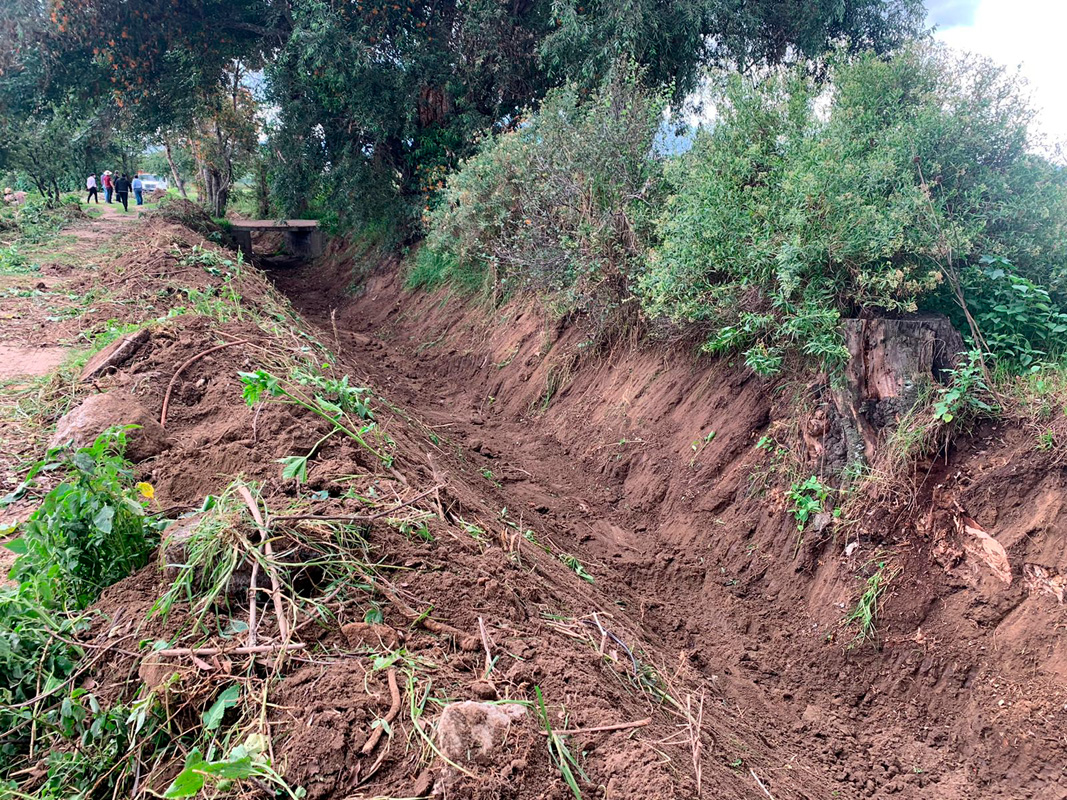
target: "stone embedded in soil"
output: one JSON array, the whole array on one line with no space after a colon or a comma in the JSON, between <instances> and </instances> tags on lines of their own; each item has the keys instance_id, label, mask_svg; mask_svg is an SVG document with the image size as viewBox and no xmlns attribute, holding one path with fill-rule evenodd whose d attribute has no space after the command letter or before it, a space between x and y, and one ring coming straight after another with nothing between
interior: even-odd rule
<instances>
[{"instance_id":1,"label":"stone embedded in soil","mask_svg":"<svg viewBox=\"0 0 1067 800\"><path fill-rule=\"evenodd\" d=\"M127 431L127 442L126 457L135 462L142 461L157 455L169 446L165 431L147 409L133 398L116 392L110 392L88 396L79 406L60 419L49 445L52 449L70 442L77 448L88 446L102 433L110 427L136 425L136 429Z\"/></svg>"},{"instance_id":2,"label":"stone embedded in soil","mask_svg":"<svg viewBox=\"0 0 1067 800\"><path fill-rule=\"evenodd\" d=\"M93 356L87 363L81 373L80 380L87 381L104 373L111 369L118 368L130 360L151 337L148 328L143 328L120 338Z\"/></svg>"},{"instance_id":3,"label":"stone embedded in soil","mask_svg":"<svg viewBox=\"0 0 1067 800\"><path fill-rule=\"evenodd\" d=\"M359 646L384 647L391 650L398 646L400 638L396 629L384 624L376 624L360 622L353 622L342 626L341 632L349 646L354 648Z\"/></svg>"},{"instance_id":4,"label":"stone embedded in soil","mask_svg":"<svg viewBox=\"0 0 1067 800\"><path fill-rule=\"evenodd\" d=\"M519 704L494 704L470 701L449 704L444 710L438 728L438 747L445 757L462 766L488 766L495 762L508 737L512 725L523 721L527 710ZM446 765L442 771L440 785L447 786L460 775L455 769Z\"/></svg>"}]
</instances>

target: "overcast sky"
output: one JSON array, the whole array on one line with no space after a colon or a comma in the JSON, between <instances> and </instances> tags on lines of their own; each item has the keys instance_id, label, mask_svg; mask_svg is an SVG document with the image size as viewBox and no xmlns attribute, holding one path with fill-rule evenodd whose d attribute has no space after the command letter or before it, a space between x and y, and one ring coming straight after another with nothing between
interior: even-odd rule
<instances>
[{"instance_id":1,"label":"overcast sky","mask_svg":"<svg viewBox=\"0 0 1067 800\"><path fill-rule=\"evenodd\" d=\"M982 54L1008 67L1019 67L1030 84L1034 105L1039 111L1039 130L1055 142L1067 144L1067 40L1067 0L927 0L929 23L937 27L937 38L952 47Z\"/></svg>"}]
</instances>

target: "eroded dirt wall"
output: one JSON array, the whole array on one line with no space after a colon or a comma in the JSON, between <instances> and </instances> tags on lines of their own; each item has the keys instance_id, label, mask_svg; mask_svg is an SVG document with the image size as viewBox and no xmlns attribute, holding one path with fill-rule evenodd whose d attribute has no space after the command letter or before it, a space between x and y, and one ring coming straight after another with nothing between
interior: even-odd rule
<instances>
[{"instance_id":1,"label":"eroded dirt wall","mask_svg":"<svg viewBox=\"0 0 1067 800\"><path fill-rule=\"evenodd\" d=\"M920 463L908 490L850 505L851 519L817 521L800 536L783 494L790 477L818 471L818 447L790 471L773 472L774 453L756 445L766 438L799 448L806 419L794 419L797 396L817 412L818 398L809 385L759 380L728 360L698 359L690 345L643 344L594 355L581 325L555 322L530 302L493 309L445 293L406 292L397 266L370 276L355 295L346 293L351 264L329 262L275 275L276 283L375 380L413 408L439 409L441 423L515 509L549 526L627 608L636 610L649 635L700 671L737 715L765 715L771 729L786 726L837 781L825 796L986 797L1067 797L1062 726L1067 719L1062 592L1067 534L1067 471L1061 451L1036 451L1033 432L1014 425L986 426L954 445L947 457ZM877 641L854 642L855 630L841 624L875 569L883 563L892 580L881 600ZM1012 582L997 576L982 536L980 530L1004 548Z\"/></svg>"}]
</instances>

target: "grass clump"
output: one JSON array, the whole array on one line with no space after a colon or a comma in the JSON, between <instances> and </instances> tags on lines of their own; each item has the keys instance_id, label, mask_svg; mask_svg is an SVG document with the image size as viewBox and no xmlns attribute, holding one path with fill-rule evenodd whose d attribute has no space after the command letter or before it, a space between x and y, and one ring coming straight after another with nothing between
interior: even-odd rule
<instances>
[{"instance_id":1,"label":"grass clump","mask_svg":"<svg viewBox=\"0 0 1067 800\"><path fill-rule=\"evenodd\" d=\"M885 561L878 563L877 568L873 574L866 579L864 591L859 598L856 605L845 618L843 625L856 625L858 629L856 644L876 637L876 625L881 598L892 579L896 576L898 571L889 569Z\"/></svg>"}]
</instances>

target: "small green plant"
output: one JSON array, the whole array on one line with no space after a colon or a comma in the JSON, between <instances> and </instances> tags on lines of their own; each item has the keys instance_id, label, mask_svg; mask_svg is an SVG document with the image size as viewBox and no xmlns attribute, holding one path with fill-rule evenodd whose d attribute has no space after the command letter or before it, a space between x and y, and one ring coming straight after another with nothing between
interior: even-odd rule
<instances>
[{"instance_id":1,"label":"small green plant","mask_svg":"<svg viewBox=\"0 0 1067 800\"><path fill-rule=\"evenodd\" d=\"M392 465L393 455L380 451L367 442L366 436L377 429L375 423L358 424L352 417L364 420L372 420L372 414L364 396L368 389L349 386L347 376L340 380L329 379L303 371L294 372L293 379L286 381L263 369L237 373L243 385L243 397L250 407L265 396L302 407L330 423L334 429L315 445L307 456L289 458L285 460L287 477L306 478L306 462L327 437L338 431L354 440L388 467Z\"/></svg>"},{"instance_id":2,"label":"small green plant","mask_svg":"<svg viewBox=\"0 0 1067 800\"><path fill-rule=\"evenodd\" d=\"M5 247L0 247L0 275L11 275L32 273L41 270L38 264L30 262L20 251L18 245L13 244Z\"/></svg>"},{"instance_id":3,"label":"small green plant","mask_svg":"<svg viewBox=\"0 0 1067 800\"><path fill-rule=\"evenodd\" d=\"M824 510L825 502L832 490L821 482L817 476L811 476L803 482L797 482L792 485L787 495L792 505L790 510L796 520L798 531L803 531L812 517Z\"/></svg>"},{"instance_id":4,"label":"small green plant","mask_svg":"<svg viewBox=\"0 0 1067 800\"><path fill-rule=\"evenodd\" d=\"M1050 452L1056 448L1056 439L1054 433L1050 430L1046 430L1038 435L1036 449L1042 452Z\"/></svg>"},{"instance_id":5,"label":"small green plant","mask_svg":"<svg viewBox=\"0 0 1067 800\"><path fill-rule=\"evenodd\" d=\"M39 508L20 529L20 536L6 546L18 555L11 572L10 578L31 589L34 598L48 608L84 609L97 598L103 589L147 564L158 538L155 528L146 518L144 499L152 490L147 484L135 484L131 465L122 457L125 447L125 431L113 428L100 435L91 446L68 453L53 451L59 457L41 462L31 470L32 474L47 470L68 470L68 477L46 495Z\"/></svg>"},{"instance_id":6,"label":"small green plant","mask_svg":"<svg viewBox=\"0 0 1067 800\"><path fill-rule=\"evenodd\" d=\"M199 749L195 747L187 756L184 768L174 779L162 796L166 798L196 798L205 787L212 785L218 794L233 790L236 781L256 779L274 788L275 794L282 793L292 800L298 800L306 794L303 789L292 789L272 767L268 754L269 742L263 734L253 733L229 752L225 758L216 760L205 760Z\"/></svg>"},{"instance_id":7,"label":"small green plant","mask_svg":"<svg viewBox=\"0 0 1067 800\"><path fill-rule=\"evenodd\" d=\"M865 581L865 588L856 605L844 620L844 625L858 624L859 630L856 639L861 642L874 637L876 633L876 623L879 607L879 602L889 583L897 573L896 571L887 571L887 563L883 561L878 563L876 571Z\"/></svg>"},{"instance_id":8,"label":"small green plant","mask_svg":"<svg viewBox=\"0 0 1067 800\"><path fill-rule=\"evenodd\" d=\"M949 385L938 388L934 403L934 415L937 420L944 423L959 422L984 414L993 414L998 410L985 399L991 397L990 388L986 382L982 365L982 355L976 351L971 351L966 362L962 364L952 371Z\"/></svg>"},{"instance_id":9,"label":"small green plant","mask_svg":"<svg viewBox=\"0 0 1067 800\"><path fill-rule=\"evenodd\" d=\"M594 577L587 572L579 560L573 555L565 553L559 553L559 560L566 566L572 570L583 580L589 583L595 583Z\"/></svg>"}]
</instances>

